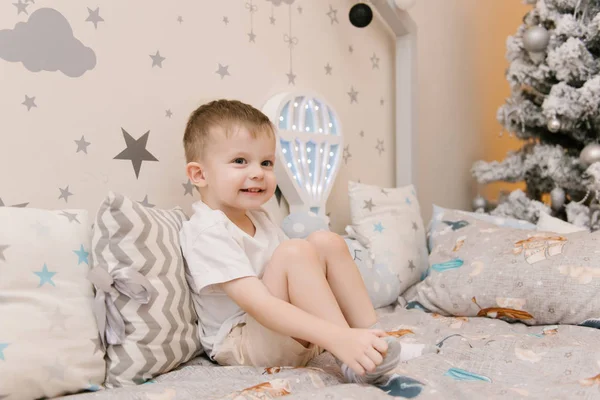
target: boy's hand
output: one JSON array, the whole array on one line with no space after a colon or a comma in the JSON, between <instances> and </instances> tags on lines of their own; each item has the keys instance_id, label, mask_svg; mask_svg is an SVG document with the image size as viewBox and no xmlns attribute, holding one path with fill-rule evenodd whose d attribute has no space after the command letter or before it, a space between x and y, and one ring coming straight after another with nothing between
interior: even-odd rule
<instances>
[{"instance_id":1,"label":"boy's hand","mask_svg":"<svg viewBox=\"0 0 600 400\"><path fill-rule=\"evenodd\" d=\"M348 366L358 375L363 375L367 372L373 372L376 366L381 363L388 347L386 342L381 338L388 335L383 331L379 330L357 329L348 328L341 330L327 350L331 351L337 358Z\"/></svg>"}]
</instances>

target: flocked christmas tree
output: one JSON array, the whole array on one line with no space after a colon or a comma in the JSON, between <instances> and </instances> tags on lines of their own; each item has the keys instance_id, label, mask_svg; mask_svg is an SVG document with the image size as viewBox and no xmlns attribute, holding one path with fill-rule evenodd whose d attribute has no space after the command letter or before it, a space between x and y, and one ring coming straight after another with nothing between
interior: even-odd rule
<instances>
[{"instance_id":1,"label":"flocked christmas tree","mask_svg":"<svg viewBox=\"0 0 600 400\"><path fill-rule=\"evenodd\" d=\"M472 171L479 184L501 181L526 183L526 191L516 190L499 198L497 204L490 204L479 196L474 201L474 208L500 216L506 216L536 222L541 212L546 212L569 222L595 230L600 229L600 91L600 0L523 0L533 8L524 18L516 33L507 39L507 57L510 63L506 76L511 88L511 95L498 111L497 118L506 131L524 141L521 149L509 153L503 161L484 162L480 160L474 164ZM549 206L542 201L549 194Z\"/></svg>"}]
</instances>

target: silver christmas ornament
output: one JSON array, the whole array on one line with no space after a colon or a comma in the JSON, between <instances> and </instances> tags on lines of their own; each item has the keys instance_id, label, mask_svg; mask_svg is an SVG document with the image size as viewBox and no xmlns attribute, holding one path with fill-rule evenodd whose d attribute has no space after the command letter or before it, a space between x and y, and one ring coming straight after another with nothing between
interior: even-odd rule
<instances>
[{"instance_id":1,"label":"silver christmas ornament","mask_svg":"<svg viewBox=\"0 0 600 400\"><path fill-rule=\"evenodd\" d=\"M566 195L565 191L561 188L557 187L552 190L550 194L551 202L551 208L555 211L557 211L561 209L564 205L566 201Z\"/></svg>"},{"instance_id":2,"label":"silver christmas ornament","mask_svg":"<svg viewBox=\"0 0 600 400\"><path fill-rule=\"evenodd\" d=\"M560 129L561 128L561 124L558 118L554 117L548 121L547 127L549 131L553 133L557 133Z\"/></svg>"},{"instance_id":3,"label":"silver christmas ornament","mask_svg":"<svg viewBox=\"0 0 600 400\"><path fill-rule=\"evenodd\" d=\"M600 162L600 144L596 143L591 143L584 147L584 148L581 152L579 158L580 162L584 167L588 167L596 162Z\"/></svg>"},{"instance_id":4,"label":"silver christmas ornament","mask_svg":"<svg viewBox=\"0 0 600 400\"><path fill-rule=\"evenodd\" d=\"M472 204L472 209L475 210L481 209L486 207L487 203L486 199L480 195L478 195L473 199Z\"/></svg>"},{"instance_id":5,"label":"silver christmas ornament","mask_svg":"<svg viewBox=\"0 0 600 400\"><path fill-rule=\"evenodd\" d=\"M548 45L550 38L550 33L542 26L537 25L530 28L524 33L523 38L523 45L526 50L533 53L540 53L545 51Z\"/></svg>"}]
</instances>

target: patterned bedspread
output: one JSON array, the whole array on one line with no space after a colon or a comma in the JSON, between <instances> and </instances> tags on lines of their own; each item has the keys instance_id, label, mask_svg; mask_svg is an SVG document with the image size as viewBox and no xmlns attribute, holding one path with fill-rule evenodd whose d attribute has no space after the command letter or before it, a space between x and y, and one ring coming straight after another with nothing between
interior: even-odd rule
<instances>
[{"instance_id":1,"label":"patterned bedspread","mask_svg":"<svg viewBox=\"0 0 600 400\"><path fill-rule=\"evenodd\" d=\"M307 368L292 369L288 368L219 367L200 357L172 372L159 377L149 383L140 386L82 394L68 397L73 400L104 399L144 399L155 400L220 399L243 400L270 399L283 396L288 399L325 399L329 400L411 398L422 400L439 399L600 399L600 329L562 325L558 326L532 327L485 318L451 318L416 310L405 310L398 307L379 310L383 326L389 331L393 331L401 342L437 344L440 349L439 354L430 354L401 364L385 385L374 387L343 384L337 367L330 354L326 353L313 360Z\"/></svg>"}]
</instances>

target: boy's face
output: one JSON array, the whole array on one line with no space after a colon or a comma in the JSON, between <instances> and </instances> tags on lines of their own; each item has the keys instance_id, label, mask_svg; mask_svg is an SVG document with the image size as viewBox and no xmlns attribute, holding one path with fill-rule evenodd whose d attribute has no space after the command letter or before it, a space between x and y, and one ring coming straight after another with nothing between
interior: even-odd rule
<instances>
[{"instance_id":1,"label":"boy's face","mask_svg":"<svg viewBox=\"0 0 600 400\"><path fill-rule=\"evenodd\" d=\"M210 139L204 151L203 161L199 163L201 179L195 182L201 189L202 200L212 208L224 210L231 209L254 209L258 208L268 201L274 193L276 186L276 181L274 169L276 146L275 139L264 134L258 134L254 139L246 128L240 124L228 138L219 128L212 131Z\"/></svg>"}]
</instances>

